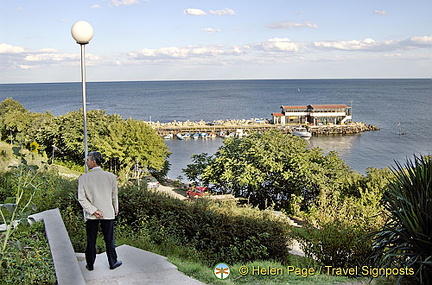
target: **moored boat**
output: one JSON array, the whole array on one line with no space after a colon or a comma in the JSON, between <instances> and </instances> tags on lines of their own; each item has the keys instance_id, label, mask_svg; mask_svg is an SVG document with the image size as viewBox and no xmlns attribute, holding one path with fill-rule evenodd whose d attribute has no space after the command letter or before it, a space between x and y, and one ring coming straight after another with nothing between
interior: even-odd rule
<instances>
[{"instance_id":1,"label":"moored boat","mask_svg":"<svg viewBox=\"0 0 432 285\"><path fill-rule=\"evenodd\" d=\"M293 133L292 134L300 137L306 139L310 139L312 135L306 128L302 127L299 127L295 128Z\"/></svg>"}]
</instances>

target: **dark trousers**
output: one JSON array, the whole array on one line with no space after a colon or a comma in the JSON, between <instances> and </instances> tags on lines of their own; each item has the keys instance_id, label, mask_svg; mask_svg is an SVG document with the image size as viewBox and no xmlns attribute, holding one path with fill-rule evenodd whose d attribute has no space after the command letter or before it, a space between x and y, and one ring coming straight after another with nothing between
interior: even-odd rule
<instances>
[{"instance_id":1,"label":"dark trousers","mask_svg":"<svg viewBox=\"0 0 432 285\"><path fill-rule=\"evenodd\" d=\"M117 256L115 248L114 233L114 220L87 220L86 223L87 240L87 244L85 253L87 265L93 266L96 258L96 243L99 225L100 223L105 242L106 248L106 252L108 260L110 267L117 262Z\"/></svg>"}]
</instances>

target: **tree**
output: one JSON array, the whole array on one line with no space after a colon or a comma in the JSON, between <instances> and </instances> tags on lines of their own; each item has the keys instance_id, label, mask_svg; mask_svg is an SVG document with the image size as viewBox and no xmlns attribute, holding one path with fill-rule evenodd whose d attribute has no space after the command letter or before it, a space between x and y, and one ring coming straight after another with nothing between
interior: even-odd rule
<instances>
[{"instance_id":1,"label":"tree","mask_svg":"<svg viewBox=\"0 0 432 285\"><path fill-rule=\"evenodd\" d=\"M111 171L117 172L122 168L127 175L135 164L145 170L150 170L159 175L166 175L170 165L165 161L169 154L169 150L155 130L144 122L131 119L125 120L118 114L106 114L105 110L89 110L87 114L88 144L90 150L98 150L104 155ZM19 139L20 144L29 147L39 145L39 150L44 151L49 155L56 153L62 158L77 165L83 165L84 151L83 117L82 110L73 111L61 116L55 117L47 111L45 114L28 112L19 102L7 97L0 105L0 130L2 139L6 138Z\"/></svg>"},{"instance_id":2,"label":"tree","mask_svg":"<svg viewBox=\"0 0 432 285\"><path fill-rule=\"evenodd\" d=\"M165 161L162 169L155 169L151 167L148 169L151 175L157 179L158 181L162 181L167 175L170 169L171 164L168 160L168 158L170 154L169 155L168 153L167 158Z\"/></svg>"},{"instance_id":3,"label":"tree","mask_svg":"<svg viewBox=\"0 0 432 285\"><path fill-rule=\"evenodd\" d=\"M101 136L94 136L93 141L96 148L102 150L104 154L108 159L108 163L110 170L116 173L121 164L125 157L125 152L123 142L126 130L124 121L120 117L120 120L114 120L108 123L106 127L106 131L105 135Z\"/></svg>"},{"instance_id":4,"label":"tree","mask_svg":"<svg viewBox=\"0 0 432 285\"><path fill-rule=\"evenodd\" d=\"M262 134L256 133L244 138L231 138L225 141L223 146L219 148L213 159L205 169L202 176L204 181L216 184L224 191L248 198L251 203L264 208L274 203L277 208L288 208L288 203L292 195L307 196L304 200L305 206L313 200L323 188L338 190L342 187L344 177L352 172L346 164L334 152L326 155L318 148L308 149L305 140L275 130L266 132Z\"/></svg>"},{"instance_id":5,"label":"tree","mask_svg":"<svg viewBox=\"0 0 432 285\"><path fill-rule=\"evenodd\" d=\"M125 158L123 161L124 164L126 177L130 176L130 171L135 164L146 170L150 169L161 170L166 166L165 161L170 153L168 148L165 144L162 139L151 126L142 121L130 119L125 121L124 128L125 131L123 137L122 144L124 148Z\"/></svg>"},{"instance_id":6,"label":"tree","mask_svg":"<svg viewBox=\"0 0 432 285\"><path fill-rule=\"evenodd\" d=\"M192 162L192 164L188 164L186 168L182 170L190 181L194 182L199 185L203 184L202 175L203 174L205 169L209 164L212 160L212 156L210 156L206 153L203 153L199 154L193 154L191 158Z\"/></svg>"},{"instance_id":7,"label":"tree","mask_svg":"<svg viewBox=\"0 0 432 285\"><path fill-rule=\"evenodd\" d=\"M16 101L11 98L7 98L0 103L0 112L1 138L4 139L9 138L13 144L13 140L19 135L22 135L27 128L31 123L29 115L31 113L23 107L18 101Z\"/></svg>"},{"instance_id":8,"label":"tree","mask_svg":"<svg viewBox=\"0 0 432 285\"><path fill-rule=\"evenodd\" d=\"M132 119L124 120L117 114L109 115L103 110L92 110L87 112L89 150L98 150L104 155L112 171L116 172L122 167L127 177L136 163L142 168L147 169L152 168L156 170L160 170L164 168L164 163L169 153L168 149L159 135L148 125L144 122ZM76 164L82 164L84 150L83 139L83 117L81 111L73 111L57 118L56 124L60 127L55 139L57 147L61 149L66 157L73 160Z\"/></svg>"}]
</instances>

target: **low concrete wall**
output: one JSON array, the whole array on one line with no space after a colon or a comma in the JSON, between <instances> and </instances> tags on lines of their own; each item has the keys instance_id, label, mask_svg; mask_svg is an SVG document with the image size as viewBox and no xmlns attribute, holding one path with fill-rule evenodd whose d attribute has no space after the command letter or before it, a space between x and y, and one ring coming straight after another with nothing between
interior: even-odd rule
<instances>
[{"instance_id":1,"label":"low concrete wall","mask_svg":"<svg viewBox=\"0 0 432 285\"><path fill-rule=\"evenodd\" d=\"M80 268L71 242L65 226L60 213L59 209L52 209L29 216L36 221L44 221L46 234L50 248L58 283L60 285L85 285L86 283Z\"/></svg>"}]
</instances>

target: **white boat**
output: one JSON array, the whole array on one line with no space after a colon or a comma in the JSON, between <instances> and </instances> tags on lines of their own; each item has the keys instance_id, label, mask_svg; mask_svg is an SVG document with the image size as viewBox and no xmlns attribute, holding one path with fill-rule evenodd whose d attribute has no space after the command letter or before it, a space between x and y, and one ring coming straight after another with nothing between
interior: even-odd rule
<instances>
[{"instance_id":1,"label":"white boat","mask_svg":"<svg viewBox=\"0 0 432 285\"><path fill-rule=\"evenodd\" d=\"M310 139L312 135L310 132L308 132L306 128L302 127L299 127L295 128L293 133L292 134L300 137L306 139Z\"/></svg>"},{"instance_id":2,"label":"white boat","mask_svg":"<svg viewBox=\"0 0 432 285\"><path fill-rule=\"evenodd\" d=\"M169 134L165 136L164 135L164 139L172 139L173 138L173 134Z\"/></svg>"},{"instance_id":3,"label":"white boat","mask_svg":"<svg viewBox=\"0 0 432 285\"><path fill-rule=\"evenodd\" d=\"M193 136L193 139L197 139L201 136L200 135L199 133L195 133Z\"/></svg>"},{"instance_id":4,"label":"white boat","mask_svg":"<svg viewBox=\"0 0 432 285\"><path fill-rule=\"evenodd\" d=\"M178 139L183 140L184 138L182 134L180 133L179 133L176 135Z\"/></svg>"},{"instance_id":5,"label":"white boat","mask_svg":"<svg viewBox=\"0 0 432 285\"><path fill-rule=\"evenodd\" d=\"M206 133L201 133L201 137L203 138L207 138L208 136L208 134Z\"/></svg>"},{"instance_id":6,"label":"white boat","mask_svg":"<svg viewBox=\"0 0 432 285\"><path fill-rule=\"evenodd\" d=\"M222 130L219 134L220 137L225 138L227 137L227 134L223 131Z\"/></svg>"}]
</instances>

